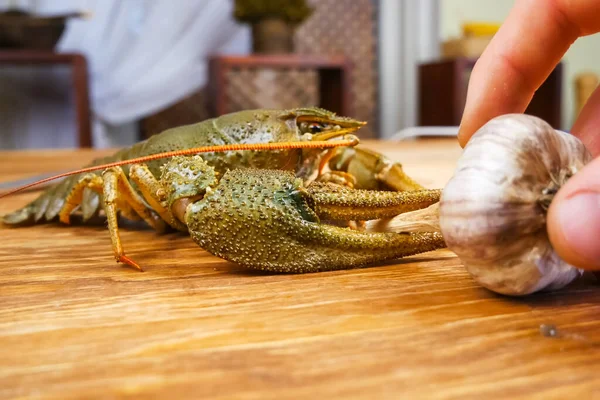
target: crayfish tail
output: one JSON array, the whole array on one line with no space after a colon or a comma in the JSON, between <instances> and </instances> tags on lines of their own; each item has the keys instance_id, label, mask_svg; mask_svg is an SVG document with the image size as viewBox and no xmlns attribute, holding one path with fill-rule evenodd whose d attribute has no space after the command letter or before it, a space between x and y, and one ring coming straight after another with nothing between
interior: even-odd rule
<instances>
[{"instance_id":1,"label":"crayfish tail","mask_svg":"<svg viewBox=\"0 0 600 400\"><path fill-rule=\"evenodd\" d=\"M67 179L50 187L42 192L30 203L19 209L2 217L2 222L8 225L23 226L50 221L54 219L64 204L66 196L73 184L74 179Z\"/></svg>"},{"instance_id":2,"label":"crayfish tail","mask_svg":"<svg viewBox=\"0 0 600 400\"><path fill-rule=\"evenodd\" d=\"M33 225L39 223L54 221L66 203L66 200L78 181L81 179L81 176L75 175L53 185L42 192L32 201L22 208L1 217L1 221L6 225L21 226ZM83 199L79 208L83 222L86 222L98 214L100 207L99 195L87 187L83 194Z\"/></svg>"},{"instance_id":3,"label":"crayfish tail","mask_svg":"<svg viewBox=\"0 0 600 400\"><path fill-rule=\"evenodd\" d=\"M35 213L33 203L32 203L22 208L1 217L2 222L7 225L22 226L31 225L35 223Z\"/></svg>"}]
</instances>

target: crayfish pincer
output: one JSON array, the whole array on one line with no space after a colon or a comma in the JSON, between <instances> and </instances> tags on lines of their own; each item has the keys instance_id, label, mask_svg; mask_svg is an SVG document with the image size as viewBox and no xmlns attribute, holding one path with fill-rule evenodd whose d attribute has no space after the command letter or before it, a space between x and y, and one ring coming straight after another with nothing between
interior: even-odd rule
<instances>
[{"instance_id":1,"label":"crayfish pincer","mask_svg":"<svg viewBox=\"0 0 600 400\"><path fill-rule=\"evenodd\" d=\"M210 253L250 268L276 272L291 272L296 273L343 269L434 250L445 245L440 233L370 233L322 223L320 218L367 219L393 216L403 212L425 207L438 201L441 192L434 190L426 190L415 192L381 192L343 188L330 183L313 183L304 189L302 181L289 172L274 170L237 169L226 173L217 186L208 191L201 199L187 207L184 219L193 240Z\"/></svg>"},{"instance_id":2,"label":"crayfish pincer","mask_svg":"<svg viewBox=\"0 0 600 400\"><path fill-rule=\"evenodd\" d=\"M365 123L318 108L297 108L286 110L248 110L165 131L106 158L96 160L88 167L37 182L26 187L62 177L68 178L50 187L28 205L3 217L3 224L18 226L59 220L68 225L73 214L79 214L84 222L103 212L107 220L114 256L117 261L141 269L138 264L126 256L120 240L118 219L142 220L159 232L175 230L190 234L199 245L213 254L251 268L273 271L305 272L349 268L446 247L440 234L431 232L395 233L369 232L347 226L365 221L389 218L405 212L422 209L439 201L441 191L425 189L405 174L401 165L377 153L361 148L353 134Z\"/></svg>"}]
</instances>

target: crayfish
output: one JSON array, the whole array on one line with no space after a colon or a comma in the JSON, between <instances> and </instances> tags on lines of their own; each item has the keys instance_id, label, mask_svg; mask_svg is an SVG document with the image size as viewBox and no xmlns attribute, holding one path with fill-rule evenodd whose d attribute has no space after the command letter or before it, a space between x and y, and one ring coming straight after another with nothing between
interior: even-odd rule
<instances>
[{"instance_id":1,"label":"crayfish","mask_svg":"<svg viewBox=\"0 0 600 400\"><path fill-rule=\"evenodd\" d=\"M422 209L438 202L441 192L424 188L405 174L400 164L357 145L358 139L353 134L365 123L318 108L298 108L287 110L247 110L164 131L106 158L96 160L86 168L45 180L69 176L45 191L28 205L3 217L3 223L17 226L59 220L67 225L75 212L85 221L104 212L107 221L115 259L119 262L141 269L139 265L125 254L119 235L118 219L142 220L159 232L174 230L188 233L199 246L212 254L250 268L278 272L311 272L359 267L372 263L434 250L445 246L442 236L435 232L369 232L350 226L352 222L389 218L405 212Z\"/></svg>"}]
</instances>

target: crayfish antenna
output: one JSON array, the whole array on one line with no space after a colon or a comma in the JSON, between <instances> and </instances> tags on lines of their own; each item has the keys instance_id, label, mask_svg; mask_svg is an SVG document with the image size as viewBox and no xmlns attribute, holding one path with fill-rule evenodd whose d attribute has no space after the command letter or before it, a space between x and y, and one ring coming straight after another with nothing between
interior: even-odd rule
<instances>
[{"instance_id":1,"label":"crayfish antenna","mask_svg":"<svg viewBox=\"0 0 600 400\"><path fill-rule=\"evenodd\" d=\"M141 163L158 159L176 156L215 152L240 151L263 151L297 149L311 149L320 148L324 149L345 146L355 146L359 143L359 139L353 135L347 135L346 139L323 141L309 141L262 143L232 144L211 146L204 146L193 148L161 153L125 160L84 168L60 174L46 178L37 181L0 194L0 199L41 184L65 177L120 166L137 163Z\"/></svg>"}]
</instances>

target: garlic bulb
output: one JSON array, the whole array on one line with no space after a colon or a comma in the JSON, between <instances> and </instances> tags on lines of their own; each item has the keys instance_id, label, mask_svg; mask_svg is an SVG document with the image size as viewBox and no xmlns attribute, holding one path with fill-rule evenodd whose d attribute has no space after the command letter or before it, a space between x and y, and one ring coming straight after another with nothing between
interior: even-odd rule
<instances>
[{"instance_id":1,"label":"garlic bulb","mask_svg":"<svg viewBox=\"0 0 600 400\"><path fill-rule=\"evenodd\" d=\"M495 292L508 295L523 295L546 289L557 289L565 286L581 275L581 271L561 260L550 245L546 229L546 213L553 196L565 181L591 160L591 155L577 138L569 134L556 130L539 118L521 114L509 114L492 119L474 135L466 146L453 176L444 188L439 206L439 226L449 249L456 253L475 280L483 286Z\"/></svg>"}]
</instances>

